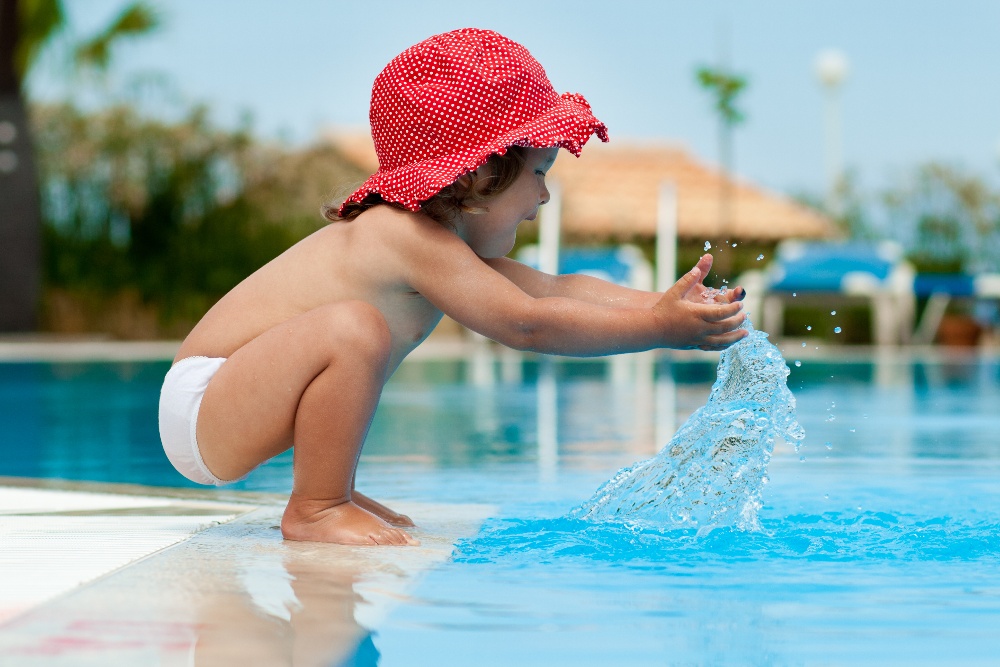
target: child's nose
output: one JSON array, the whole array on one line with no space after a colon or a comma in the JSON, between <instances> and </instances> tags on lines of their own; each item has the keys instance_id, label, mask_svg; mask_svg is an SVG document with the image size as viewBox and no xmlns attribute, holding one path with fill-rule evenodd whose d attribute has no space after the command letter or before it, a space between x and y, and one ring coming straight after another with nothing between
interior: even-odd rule
<instances>
[{"instance_id":1,"label":"child's nose","mask_svg":"<svg viewBox=\"0 0 1000 667\"><path fill-rule=\"evenodd\" d=\"M547 187L544 183L541 188L540 197L540 204L538 205L543 205L548 203L550 199L550 194Z\"/></svg>"}]
</instances>

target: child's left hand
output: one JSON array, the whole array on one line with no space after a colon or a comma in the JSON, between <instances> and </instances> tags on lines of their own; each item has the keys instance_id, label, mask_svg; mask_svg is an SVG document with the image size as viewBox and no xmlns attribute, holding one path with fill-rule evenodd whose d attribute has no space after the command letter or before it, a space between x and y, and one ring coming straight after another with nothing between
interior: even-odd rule
<instances>
[{"instance_id":1,"label":"child's left hand","mask_svg":"<svg viewBox=\"0 0 1000 667\"><path fill-rule=\"evenodd\" d=\"M713 256L705 253L699 260L696 266L701 272L701 278L685 296L686 299L697 303L730 303L743 300L746 295L745 290L739 286L723 291L707 287L702 283L710 271L713 264Z\"/></svg>"},{"instance_id":2,"label":"child's left hand","mask_svg":"<svg viewBox=\"0 0 1000 667\"><path fill-rule=\"evenodd\" d=\"M701 257L697 265L678 280L659 300L653 307L654 314L659 317L664 335L662 346L683 349L695 348L707 351L722 351L748 335L747 331L740 328L745 319L740 301L746 293L739 287L723 292L707 287L702 283L712 264L712 257L706 254Z\"/></svg>"}]
</instances>

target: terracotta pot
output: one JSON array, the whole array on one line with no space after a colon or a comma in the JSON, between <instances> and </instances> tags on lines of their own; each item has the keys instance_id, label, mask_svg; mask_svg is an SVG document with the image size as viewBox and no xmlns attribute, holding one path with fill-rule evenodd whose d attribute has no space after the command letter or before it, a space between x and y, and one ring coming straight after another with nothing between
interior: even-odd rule
<instances>
[{"instance_id":1,"label":"terracotta pot","mask_svg":"<svg viewBox=\"0 0 1000 667\"><path fill-rule=\"evenodd\" d=\"M936 336L936 342L942 346L973 347L977 346L983 331L982 326L971 317L964 315L944 315L940 323Z\"/></svg>"}]
</instances>

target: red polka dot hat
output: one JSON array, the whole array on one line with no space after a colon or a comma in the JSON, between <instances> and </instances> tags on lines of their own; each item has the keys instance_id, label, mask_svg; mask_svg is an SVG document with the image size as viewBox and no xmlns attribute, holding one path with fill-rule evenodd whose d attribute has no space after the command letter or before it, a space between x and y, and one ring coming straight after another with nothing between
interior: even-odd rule
<instances>
[{"instance_id":1,"label":"red polka dot hat","mask_svg":"<svg viewBox=\"0 0 1000 667\"><path fill-rule=\"evenodd\" d=\"M540 148L563 147L578 156L592 133L608 142L606 126L595 117L582 94L557 94L540 65L522 45L492 31L468 28L437 35L419 43L394 58L377 77L373 85L370 112L371 129L380 169L346 200L340 210L349 203L360 202L372 191L415 212L427 200L460 176L483 165L492 153L504 154L511 145Z\"/></svg>"}]
</instances>

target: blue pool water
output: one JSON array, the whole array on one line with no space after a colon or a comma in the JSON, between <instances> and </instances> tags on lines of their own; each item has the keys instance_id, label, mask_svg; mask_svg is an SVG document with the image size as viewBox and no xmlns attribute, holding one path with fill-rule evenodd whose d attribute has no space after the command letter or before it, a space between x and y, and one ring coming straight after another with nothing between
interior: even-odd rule
<instances>
[{"instance_id":1,"label":"blue pool water","mask_svg":"<svg viewBox=\"0 0 1000 667\"><path fill-rule=\"evenodd\" d=\"M970 357L857 359L843 355L833 362L805 359L788 377L806 437L799 451L779 441L770 461L757 533L721 528L699 537L694 528L658 529L564 518L620 468L654 455L676 427L706 401L715 373L715 361L707 355L701 361L657 362L653 378L642 364L524 363L517 378L475 385L473 369L459 362L408 363L388 385L364 455L357 485L376 497L495 504L500 510L477 535L460 543L452 560L430 572L372 633L354 663L387 665L830 664L998 664L1000 655L1000 362ZM183 486L159 452L155 422L156 396L166 363L89 364L0 364L0 474ZM256 471L241 488L284 492L290 488L290 457L282 456Z\"/></svg>"}]
</instances>

